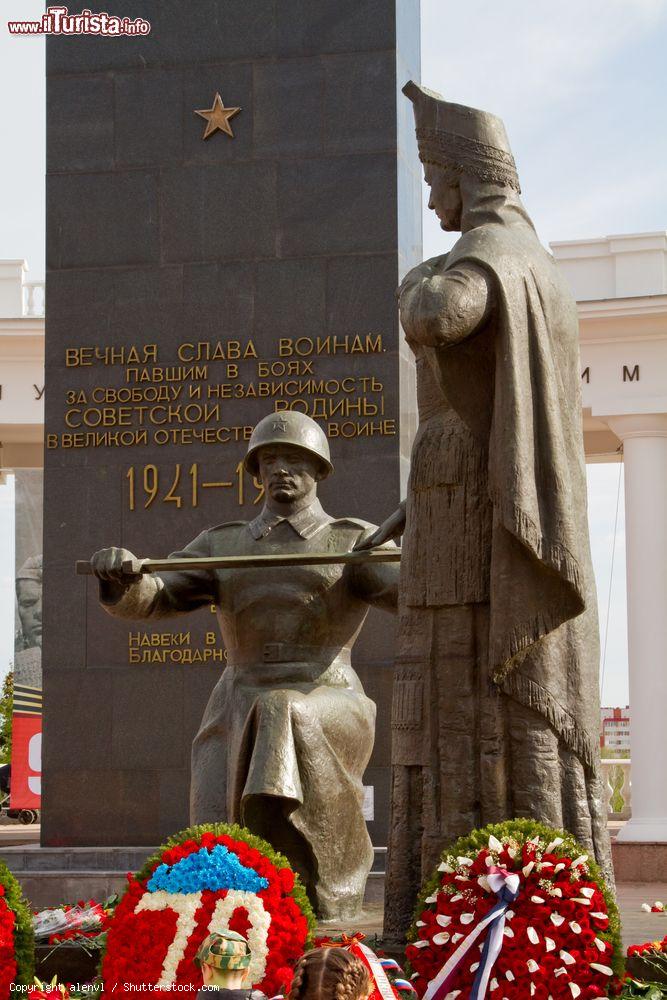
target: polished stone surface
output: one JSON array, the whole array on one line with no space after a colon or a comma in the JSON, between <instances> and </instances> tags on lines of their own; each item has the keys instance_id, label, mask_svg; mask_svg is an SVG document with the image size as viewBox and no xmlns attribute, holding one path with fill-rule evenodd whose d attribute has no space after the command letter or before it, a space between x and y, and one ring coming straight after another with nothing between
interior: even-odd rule
<instances>
[{"instance_id":1,"label":"polished stone surface","mask_svg":"<svg viewBox=\"0 0 667 1000\"><path fill-rule=\"evenodd\" d=\"M224 361L209 362L205 380L186 379L178 404L220 402L220 413L206 424L167 424L168 428L251 427L277 399L207 397L219 384L260 382L257 363L295 360L279 355L279 339L383 336L380 351L309 356L315 381L373 377L383 384L383 403L368 395L370 415L351 410L352 425L391 420L391 433L330 438L337 474L322 490L322 504L335 516L351 513L378 524L396 505L405 471L414 391L394 305L398 277L421 253L420 177L405 169L413 131L397 113L396 93L407 76L419 74L419 13L417 0L390 0L206 0L193 6L170 0L119 0L113 13L149 19L153 29L145 39L50 38L47 43L48 142L47 156L47 359L46 434L74 433L65 423L66 394L149 385L128 381L125 364L67 367L66 348L158 344L160 367L178 366L178 344L253 339L259 358L240 362L237 375ZM191 742L222 664L129 663L128 632L99 612L94 583L73 577L73 561L119 541L140 555L162 556L207 526L254 516L255 491L248 480L240 504L236 469L244 450L244 441L46 449L44 659L44 844L153 844L187 823ZM355 665L367 693L378 705L377 744L364 782L375 785L376 818L368 825L374 843L386 843L393 627L380 612L372 612L355 649ZM217 91L226 105L242 107L233 120L234 139L220 133L202 141L203 121L192 111L210 106ZM216 619L205 609L183 620L166 622L159 632L191 632L190 649L202 649ZM352 394L338 390L332 401L363 406L359 381ZM165 500L179 465L181 505ZM199 481L196 508L191 504L190 471L196 464ZM129 470L136 479L135 510L129 510ZM153 501L142 487L158 474L159 488ZM304 394L310 402L327 394L317 388ZM121 430L103 425L81 431ZM278 386L287 376L269 376Z\"/></svg>"}]
</instances>

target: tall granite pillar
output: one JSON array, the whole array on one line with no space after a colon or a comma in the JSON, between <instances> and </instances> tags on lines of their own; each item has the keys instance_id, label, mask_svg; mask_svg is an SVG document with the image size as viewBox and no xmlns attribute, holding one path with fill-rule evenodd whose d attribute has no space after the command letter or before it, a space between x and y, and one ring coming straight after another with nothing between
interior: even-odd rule
<instances>
[{"instance_id":1,"label":"tall granite pillar","mask_svg":"<svg viewBox=\"0 0 667 1000\"><path fill-rule=\"evenodd\" d=\"M631 769L632 793L632 817L619 831L618 842L654 844L667 842L667 789L661 776L667 763L667 754L661 741L655 739L657 728L667 706L667 681L664 670L660 669L667 647L667 623L664 612L667 601L667 526L664 515L667 492L667 413L620 414L605 420L623 443L626 512L625 522L627 572L628 638L632 760Z\"/></svg>"},{"instance_id":2,"label":"tall granite pillar","mask_svg":"<svg viewBox=\"0 0 667 1000\"><path fill-rule=\"evenodd\" d=\"M129 629L102 614L93 581L74 576L74 561L110 544L121 544L141 556L165 556L211 524L252 518L262 498L240 466L251 428L267 411L294 406L320 420L330 439L336 474L320 492L331 515L355 515L378 523L397 506L407 465L414 408L411 373L399 330L394 293L400 275L421 257L420 182L411 121L396 90L419 73L419 0L202 0L193 5L169 0L117 0L111 13L150 21L150 34L130 37L51 37L47 44L48 85L45 536L44 559L44 767L42 836L44 845L152 844L187 824L190 743L225 657L210 611ZM393 633L390 619L373 614L356 649L356 668L378 708L376 747L365 781L374 791L373 842L385 845L388 814L389 718ZM206 123L195 111L212 108L218 92L225 106L241 108L229 121L233 136L220 129L203 140Z\"/></svg>"}]
</instances>

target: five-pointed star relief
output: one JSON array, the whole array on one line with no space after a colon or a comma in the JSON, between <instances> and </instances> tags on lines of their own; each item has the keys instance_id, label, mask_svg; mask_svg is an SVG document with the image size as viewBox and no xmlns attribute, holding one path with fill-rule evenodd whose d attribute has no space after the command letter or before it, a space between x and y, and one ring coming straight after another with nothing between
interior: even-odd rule
<instances>
[{"instance_id":1,"label":"five-pointed star relief","mask_svg":"<svg viewBox=\"0 0 667 1000\"><path fill-rule=\"evenodd\" d=\"M226 108L223 103L219 92L216 92L213 103L213 105L210 109L196 110L194 113L206 119L207 123L202 139L206 139L218 130L221 130L233 138L234 136L230 123L230 119L242 109L239 107L230 107Z\"/></svg>"}]
</instances>

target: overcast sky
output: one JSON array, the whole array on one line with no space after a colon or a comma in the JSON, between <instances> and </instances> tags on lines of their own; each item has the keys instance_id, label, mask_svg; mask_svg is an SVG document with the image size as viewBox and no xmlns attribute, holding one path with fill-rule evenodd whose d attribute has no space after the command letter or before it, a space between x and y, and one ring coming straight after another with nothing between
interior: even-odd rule
<instances>
[{"instance_id":1,"label":"overcast sky","mask_svg":"<svg viewBox=\"0 0 667 1000\"><path fill-rule=\"evenodd\" d=\"M422 82L452 100L493 111L504 119L520 173L524 198L543 242L667 229L667 131L665 127L667 0L509 0L422 0ZM4 19L38 18L45 5L31 0L2 0L3 21L0 25L0 100L4 154L0 167L0 258L27 258L32 279L44 275L44 44L42 39L9 37ZM589 466L589 500L592 542L604 639L614 539L615 549L603 697L605 704L627 703L627 666L622 482L618 529L614 537L619 465ZM453 239L440 231L433 216L425 210L424 256L442 253ZM13 620L6 607L0 609L0 671L9 654L9 643L1 622ZM7 520L0 489L0 552L6 553ZM7 566L0 571L0 603L7 592ZM71 12L78 12L84 4L69 4Z\"/></svg>"},{"instance_id":2,"label":"overcast sky","mask_svg":"<svg viewBox=\"0 0 667 1000\"><path fill-rule=\"evenodd\" d=\"M667 129L665 125L665 101L667 94L667 0L464 0L422 0L422 82L448 99L497 113L505 122L521 179L523 198L544 243L622 233L664 230L667 226ZM425 228L425 252L443 243L436 225L430 219Z\"/></svg>"}]
</instances>

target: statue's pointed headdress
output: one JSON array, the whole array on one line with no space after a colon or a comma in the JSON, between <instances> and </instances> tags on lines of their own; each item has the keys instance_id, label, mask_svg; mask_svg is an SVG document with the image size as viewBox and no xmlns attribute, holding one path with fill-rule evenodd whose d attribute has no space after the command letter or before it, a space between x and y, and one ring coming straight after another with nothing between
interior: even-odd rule
<instances>
[{"instance_id":1,"label":"statue's pointed headdress","mask_svg":"<svg viewBox=\"0 0 667 1000\"><path fill-rule=\"evenodd\" d=\"M412 101L413 105L420 158L423 162L429 162L471 173L483 180L510 186L520 192L518 175L503 122L493 114L445 101L442 96L410 81L403 88L403 93Z\"/></svg>"}]
</instances>

